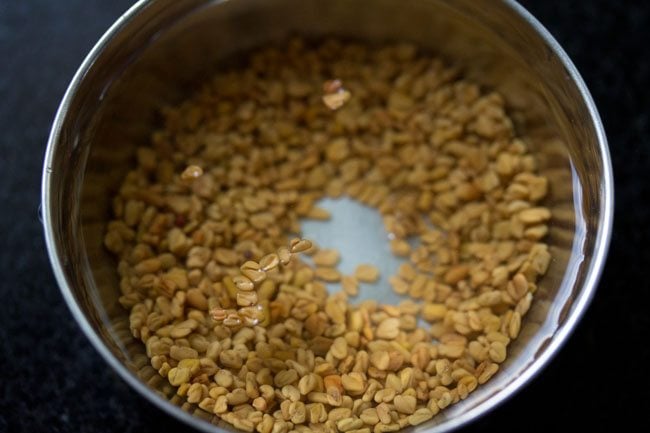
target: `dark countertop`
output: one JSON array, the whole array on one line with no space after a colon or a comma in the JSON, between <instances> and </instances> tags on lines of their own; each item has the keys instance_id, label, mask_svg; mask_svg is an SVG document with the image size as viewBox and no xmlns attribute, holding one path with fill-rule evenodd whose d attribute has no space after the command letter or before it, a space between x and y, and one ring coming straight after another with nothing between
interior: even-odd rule
<instances>
[{"instance_id":1,"label":"dark countertop","mask_svg":"<svg viewBox=\"0 0 650 433\"><path fill-rule=\"evenodd\" d=\"M0 233L2 237L0 263L0 432L109 432L188 431L186 427L149 404L118 377L91 346L74 321L57 288L45 252L41 226L37 216L42 161L48 130L57 106L72 75L99 36L130 5L130 0L13 1L0 1L0 197ZM577 330L555 360L531 384L506 403L465 431L561 431L575 422L582 431L613 431L649 409L647 366L650 361L647 269L649 260L648 193L650 118L650 51L649 47L650 3L643 1L598 1L526 0L524 4L542 21L573 58L593 94L607 129L616 180L616 222L609 258L597 295Z\"/></svg>"}]
</instances>

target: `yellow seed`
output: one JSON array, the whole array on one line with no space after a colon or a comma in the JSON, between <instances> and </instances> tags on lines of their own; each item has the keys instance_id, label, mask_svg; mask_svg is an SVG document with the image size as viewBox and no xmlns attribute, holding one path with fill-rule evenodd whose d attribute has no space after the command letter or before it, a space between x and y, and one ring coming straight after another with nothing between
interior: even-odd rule
<instances>
[{"instance_id":1,"label":"yellow seed","mask_svg":"<svg viewBox=\"0 0 650 433\"><path fill-rule=\"evenodd\" d=\"M321 249L313 255L312 260L316 266L329 267L335 266L339 262L340 256L339 252L337 250L329 249Z\"/></svg>"},{"instance_id":2,"label":"yellow seed","mask_svg":"<svg viewBox=\"0 0 650 433\"><path fill-rule=\"evenodd\" d=\"M404 257L410 253L411 249L409 243L402 239L393 239L390 243L391 250L395 255Z\"/></svg>"},{"instance_id":3,"label":"yellow seed","mask_svg":"<svg viewBox=\"0 0 650 433\"><path fill-rule=\"evenodd\" d=\"M286 265L290 262L291 258L291 253L288 248L284 247L281 247L278 251L278 256L282 265Z\"/></svg>"},{"instance_id":4,"label":"yellow seed","mask_svg":"<svg viewBox=\"0 0 650 433\"><path fill-rule=\"evenodd\" d=\"M265 272L274 269L278 266L280 262L279 258L277 254L272 253L265 256L261 259L259 263L260 266L260 270L265 271Z\"/></svg>"},{"instance_id":5,"label":"yellow seed","mask_svg":"<svg viewBox=\"0 0 650 433\"><path fill-rule=\"evenodd\" d=\"M341 275L338 270L333 268L321 267L316 267L315 274L316 278L320 279L327 282L337 282L341 279Z\"/></svg>"},{"instance_id":6,"label":"yellow seed","mask_svg":"<svg viewBox=\"0 0 650 433\"><path fill-rule=\"evenodd\" d=\"M384 339L395 339L399 334L400 330L399 328L400 322L398 318L387 318L380 323L377 328L376 334L377 338Z\"/></svg>"},{"instance_id":7,"label":"yellow seed","mask_svg":"<svg viewBox=\"0 0 650 433\"><path fill-rule=\"evenodd\" d=\"M291 240L289 250L292 253L299 253L307 250L311 248L312 244L309 240L296 238Z\"/></svg>"},{"instance_id":8,"label":"yellow seed","mask_svg":"<svg viewBox=\"0 0 650 433\"><path fill-rule=\"evenodd\" d=\"M352 276L342 276L341 280L341 284L343 289L348 295L353 296L358 296L358 281L356 277Z\"/></svg>"},{"instance_id":9,"label":"yellow seed","mask_svg":"<svg viewBox=\"0 0 650 433\"><path fill-rule=\"evenodd\" d=\"M242 275L247 278L251 280L254 284L258 284L265 280L267 276L265 271L259 270L249 269L246 269L242 270Z\"/></svg>"},{"instance_id":10,"label":"yellow seed","mask_svg":"<svg viewBox=\"0 0 650 433\"><path fill-rule=\"evenodd\" d=\"M193 180L203 175L203 171L201 167L194 165L190 165L182 172L181 177L182 180L185 181Z\"/></svg>"},{"instance_id":11,"label":"yellow seed","mask_svg":"<svg viewBox=\"0 0 650 433\"><path fill-rule=\"evenodd\" d=\"M426 408L421 408L416 410L413 414L408 417L409 424L415 426L423 423L427 421L433 417L434 413L430 409Z\"/></svg>"},{"instance_id":12,"label":"yellow seed","mask_svg":"<svg viewBox=\"0 0 650 433\"><path fill-rule=\"evenodd\" d=\"M242 275L240 275L232 278L232 280L238 290L246 291L250 291L254 289L254 285L252 281L248 278Z\"/></svg>"},{"instance_id":13,"label":"yellow seed","mask_svg":"<svg viewBox=\"0 0 650 433\"><path fill-rule=\"evenodd\" d=\"M355 276L359 281L371 283L377 281L379 277L379 270L375 266L368 264L362 264L356 267Z\"/></svg>"},{"instance_id":14,"label":"yellow seed","mask_svg":"<svg viewBox=\"0 0 650 433\"><path fill-rule=\"evenodd\" d=\"M406 395L397 395L393 400L396 410L402 413L407 414L414 414L416 407L416 399L414 396Z\"/></svg>"},{"instance_id":15,"label":"yellow seed","mask_svg":"<svg viewBox=\"0 0 650 433\"><path fill-rule=\"evenodd\" d=\"M257 304L258 300L258 296L256 292L252 291L247 292L241 291L243 292L238 292L236 297L237 305L242 307L246 307L251 306Z\"/></svg>"},{"instance_id":16,"label":"yellow seed","mask_svg":"<svg viewBox=\"0 0 650 433\"><path fill-rule=\"evenodd\" d=\"M551 212L546 208L539 207L535 208L525 209L518 214L519 218L523 223L528 224L538 224L545 221L549 220L551 217Z\"/></svg>"},{"instance_id":17,"label":"yellow seed","mask_svg":"<svg viewBox=\"0 0 650 433\"><path fill-rule=\"evenodd\" d=\"M427 321L432 322L443 319L447 313L447 307L443 304L428 303L423 306L421 313L423 319Z\"/></svg>"},{"instance_id":18,"label":"yellow seed","mask_svg":"<svg viewBox=\"0 0 650 433\"><path fill-rule=\"evenodd\" d=\"M384 351L373 352L370 356L370 362L379 370L384 371L389 367L390 358L388 352Z\"/></svg>"}]
</instances>

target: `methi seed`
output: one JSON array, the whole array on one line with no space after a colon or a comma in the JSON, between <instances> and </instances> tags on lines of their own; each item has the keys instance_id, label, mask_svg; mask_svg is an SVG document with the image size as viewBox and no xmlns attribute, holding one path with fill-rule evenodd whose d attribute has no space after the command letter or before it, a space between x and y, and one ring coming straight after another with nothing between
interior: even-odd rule
<instances>
[{"instance_id":1,"label":"methi seed","mask_svg":"<svg viewBox=\"0 0 650 433\"><path fill-rule=\"evenodd\" d=\"M152 133L151 145L137 150L136 166L127 174L113 201L115 219L108 224L104 244L118 259L120 303L129 310L130 333L143 342L152 367L176 388L177 395L243 430L266 433L323 429L362 433L391 431L425 422L443 409L466 397L497 373L521 327L541 278L553 261L548 246L542 242L553 215L541 202L548 192L548 181L534 172L536 163L525 142L517 136L502 97L459 78L457 71L405 44L375 49L330 40L313 49L293 39L284 50L262 50L252 55L246 67L220 73L193 98L176 107L163 109L163 129ZM301 218L330 219L319 199L346 195L380 212L392 251L403 260L396 275L387 275L390 286L409 300L393 307L373 300L352 304L348 297L359 295L359 282L377 282L380 270L368 263L349 276L337 270L340 253L288 235L301 233ZM326 283L341 281L342 293L328 294ZM418 327L418 317L430 322L430 330ZM294 256L297 252L311 256L311 262Z\"/></svg>"}]
</instances>

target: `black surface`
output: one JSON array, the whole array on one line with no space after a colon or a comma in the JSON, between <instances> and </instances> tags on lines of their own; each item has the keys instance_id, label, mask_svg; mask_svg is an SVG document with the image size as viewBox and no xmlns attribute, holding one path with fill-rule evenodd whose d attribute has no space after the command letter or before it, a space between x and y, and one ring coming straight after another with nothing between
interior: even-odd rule
<instances>
[{"instance_id":1,"label":"black surface","mask_svg":"<svg viewBox=\"0 0 650 433\"><path fill-rule=\"evenodd\" d=\"M0 0L0 290L0 432L112 432L185 431L189 430L148 403L116 376L83 336L64 303L49 267L37 213L42 162L48 130L57 106L72 75L99 36L129 5L130 1L84 0ZM521 393L464 431L563 431L577 421L580 431L620 431L620 424L639 419L638 430L643 430L645 412L649 409L647 365L649 361L648 264L648 180L650 55L649 47L650 2L606 1L525 0L523 4L539 18L569 52L591 90L608 132L616 180L616 222L610 255L596 298L573 336L550 366Z\"/></svg>"}]
</instances>

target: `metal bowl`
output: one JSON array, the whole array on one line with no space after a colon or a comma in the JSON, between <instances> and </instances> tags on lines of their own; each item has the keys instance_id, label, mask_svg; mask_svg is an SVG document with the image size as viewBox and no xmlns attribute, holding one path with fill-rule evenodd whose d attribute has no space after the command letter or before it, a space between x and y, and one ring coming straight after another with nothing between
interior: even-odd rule
<instances>
[{"instance_id":1,"label":"metal bowl","mask_svg":"<svg viewBox=\"0 0 650 433\"><path fill-rule=\"evenodd\" d=\"M115 264L102 248L102 236L109 213L109 199L132 162L134 147L146 143L156 123L156 108L182 100L195 83L210 76L222 60L257 46L278 42L295 33L309 37L334 36L372 42L390 40L410 41L460 66L467 77L504 95L519 132L524 135L539 157L541 172L551 180L550 195L545 204L554 212L548 239L554 258L548 273L542 281L518 339L511 346L510 357L496 376L466 399L413 430L439 432L452 430L486 413L520 389L550 361L579 321L595 291L610 241L613 206L613 179L605 135L596 108L583 81L562 48L534 18L513 0L235 0L223 1L187 0L180 2L142 0L119 18L94 47L75 75L63 99L53 125L45 158L42 188L43 219L49 254L60 288L76 320L101 355L137 391L160 408L199 430L233 429L175 395L175 390L150 367L143 345L132 338L128 324L128 313L119 306Z\"/></svg>"}]
</instances>

